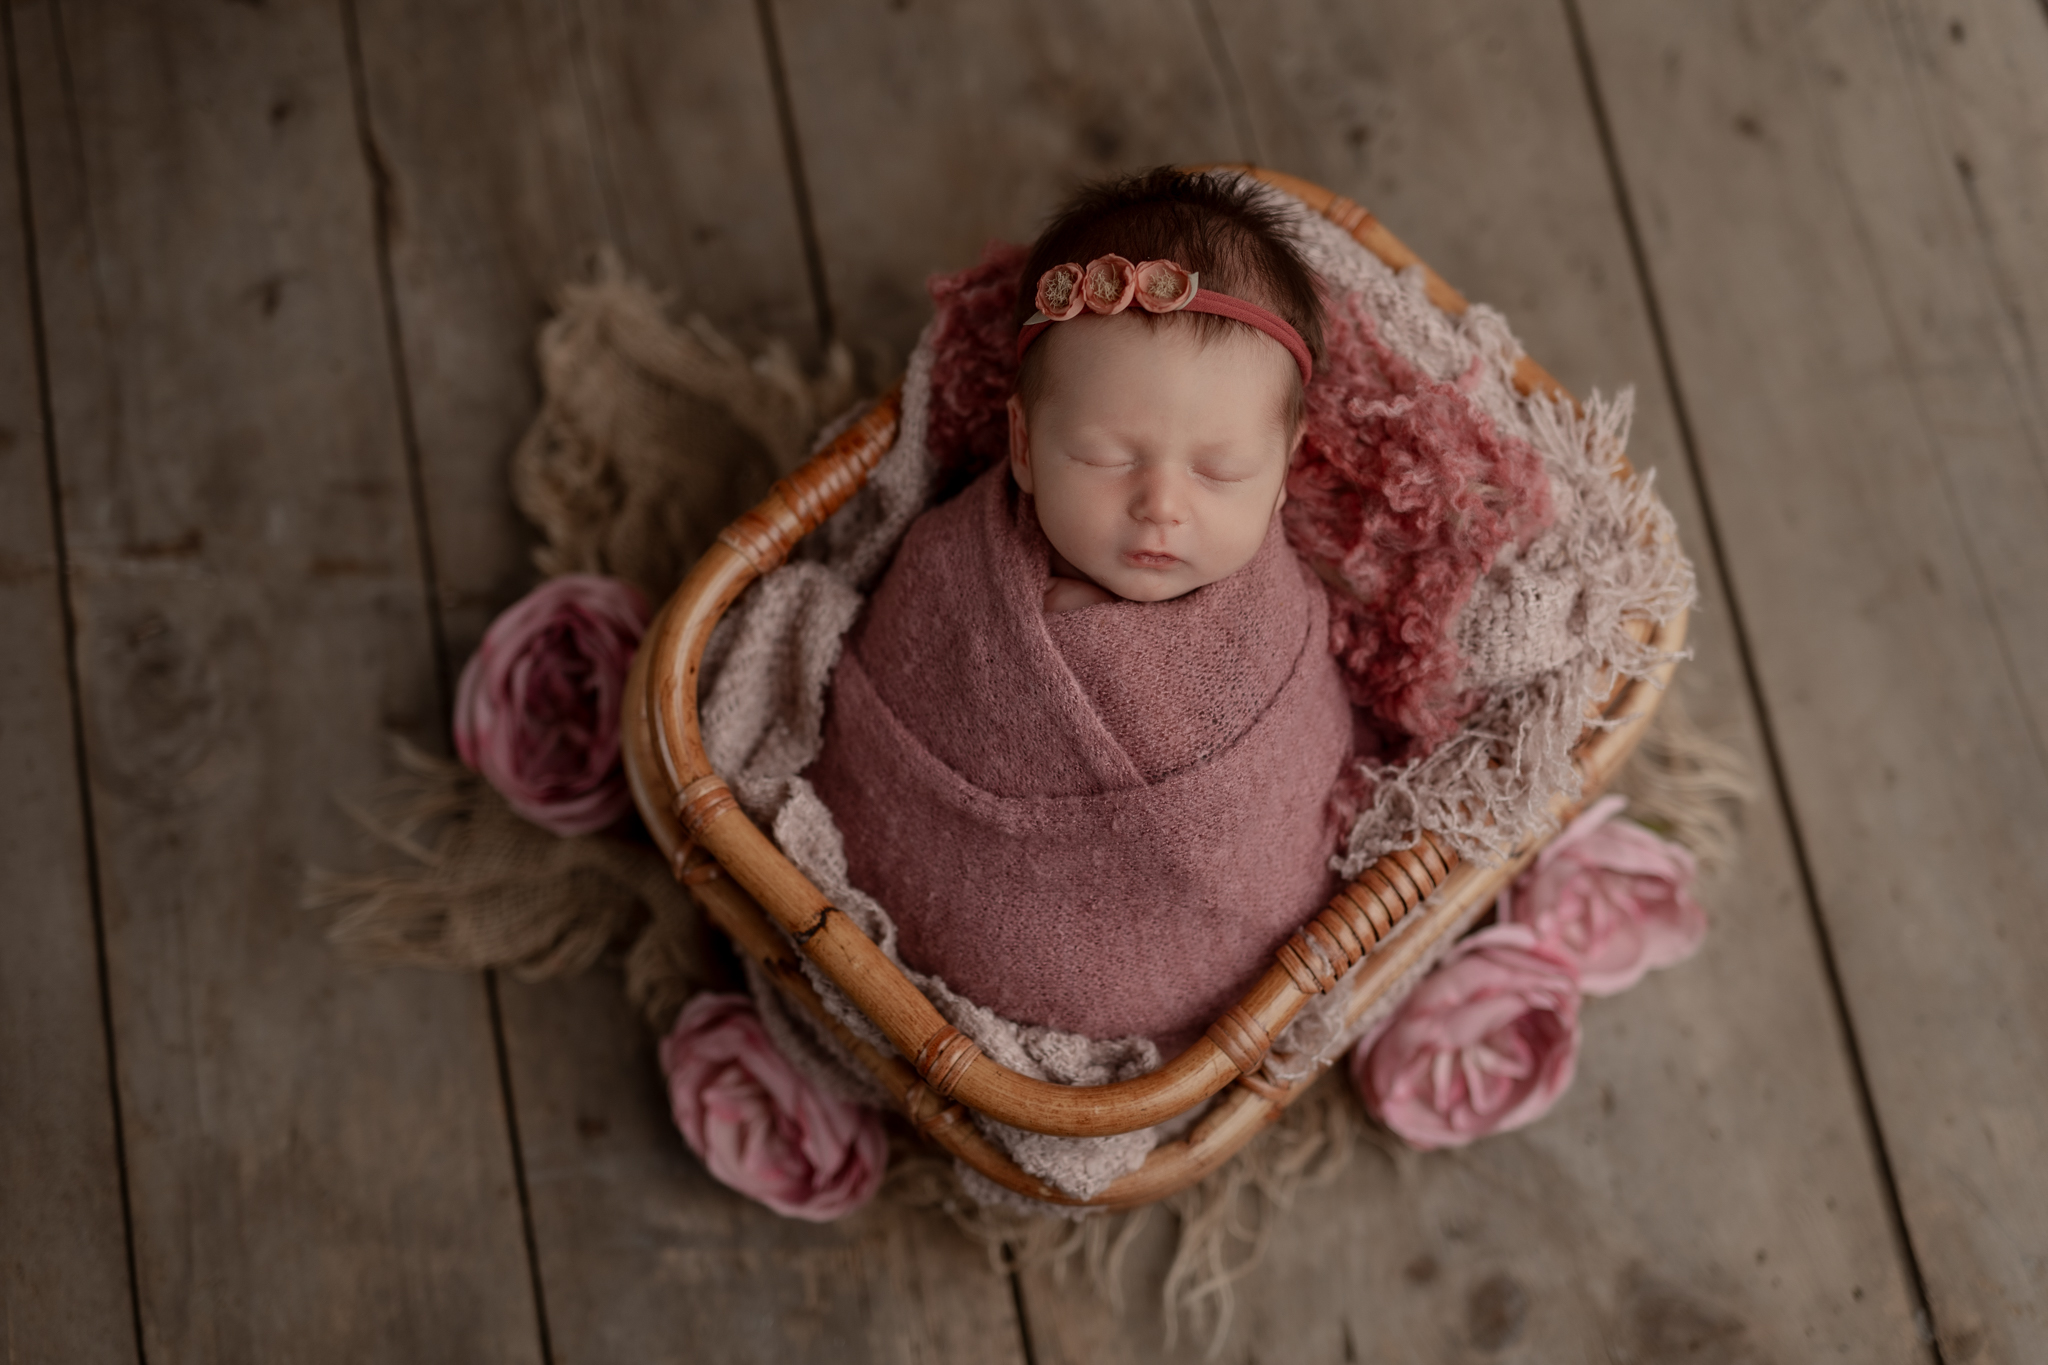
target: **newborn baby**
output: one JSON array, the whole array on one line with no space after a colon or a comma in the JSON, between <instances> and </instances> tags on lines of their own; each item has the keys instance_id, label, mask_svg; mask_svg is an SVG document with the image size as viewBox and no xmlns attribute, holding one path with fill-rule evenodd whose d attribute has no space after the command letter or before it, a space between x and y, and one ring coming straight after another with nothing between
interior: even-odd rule
<instances>
[{"instance_id":1,"label":"newborn baby","mask_svg":"<svg viewBox=\"0 0 2048 1365\"><path fill-rule=\"evenodd\" d=\"M1240 185L1165 171L1084 191L1036 243L1019 289L1018 389L1008 402L1009 458L913 525L835 669L822 754L807 774L844 833L851 881L891 911L904 961L1005 1017L1100 1038L1150 1036L1169 1055L1185 1046L1264 969L1275 949L1328 895L1334 835L1328 798L1351 750L1351 714L1330 647L1326 595L1283 538L1277 517L1322 325L1317 284L1273 214Z\"/></svg>"},{"instance_id":2,"label":"newborn baby","mask_svg":"<svg viewBox=\"0 0 2048 1365\"><path fill-rule=\"evenodd\" d=\"M1116 601L1167 601L1230 576L1249 563L1267 537L1283 499L1287 463L1300 438L1301 380L1290 352L1251 326L1226 324L1205 336L1191 326L1163 327L1155 315L1127 308L1068 329L1040 343L1045 354L1029 356L1019 392L1009 400L1011 472L1020 491L1034 498L1037 522L1053 551L1044 608L1051 614ZM1124 268L1114 261L1077 280L1056 274L1053 287L1115 287ZM1188 296L1195 281L1175 269L1148 272Z\"/></svg>"}]
</instances>

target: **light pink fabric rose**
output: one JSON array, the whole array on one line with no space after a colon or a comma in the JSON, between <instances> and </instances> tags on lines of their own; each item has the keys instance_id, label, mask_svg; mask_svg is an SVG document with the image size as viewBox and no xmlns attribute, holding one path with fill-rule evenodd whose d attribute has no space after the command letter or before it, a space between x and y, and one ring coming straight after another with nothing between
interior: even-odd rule
<instances>
[{"instance_id":1,"label":"light pink fabric rose","mask_svg":"<svg viewBox=\"0 0 2048 1365\"><path fill-rule=\"evenodd\" d=\"M620 763L621 704L627 672L648 620L647 604L637 589L618 580L587 573L552 577L496 618L460 677L454 717L455 741L462 760L490 782L521 816L561 836L584 834L604 829L622 817L632 804Z\"/></svg>"},{"instance_id":2,"label":"light pink fabric rose","mask_svg":"<svg viewBox=\"0 0 2048 1365\"><path fill-rule=\"evenodd\" d=\"M1113 253L1090 260L1084 271L1084 300L1088 309L1099 314L1112 314L1122 311L1132 300L1135 290L1135 268L1129 260Z\"/></svg>"},{"instance_id":3,"label":"light pink fabric rose","mask_svg":"<svg viewBox=\"0 0 2048 1365\"><path fill-rule=\"evenodd\" d=\"M1070 320L1083 310L1084 302L1082 292L1083 274L1082 267L1074 263L1063 263L1046 270L1041 277L1035 293L1034 301L1037 311L1052 321Z\"/></svg>"},{"instance_id":4,"label":"light pink fabric rose","mask_svg":"<svg viewBox=\"0 0 2048 1365\"><path fill-rule=\"evenodd\" d=\"M1183 310L1193 299L1198 289L1198 278L1171 260L1147 260L1135 266L1135 302L1151 314Z\"/></svg>"},{"instance_id":5,"label":"light pink fabric rose","mask_svg":"<svg viewBox=\"0 0 2048 1365\"><path fill-rule=\"evenodd\" d=\"M689 1001L658 1052L668 1085L673 1117L686 1142L719 1181L786 1216L817 1222L834 1220L865 1204L877 1191L887 1164L886 1137L875 1111L823 1094L797 1073L769 1040L750 998L737 994L700 994Z\"/></svg>"},{"instance_id":6,"label":"light pink fabric rose","mask_svg":"<svg viewBox=\"0 0 2048 1365\"><path fill-rule=\"evenodd\" d=\"M1559 834L1499 898L1500 920L1528 925L1543 942L1574 962L1584 993L1605 997L1630 988L1649 970L1679 962L1696 951L1706 933L1706 916L1692 894L1696 862L1687 850L1628 821L1614 818L1626 804L1624 797L1610 796L1596 802Z\"/></svg>"},{"instance_id":7,"label":"light pink fabric rose","mask_svg":"<svg viewBox=\"0 0 2048 1365\"><path fill-rule=\"evenodd\" d=\"M1544 1115L1571 1083L1580 1037L1577 984L1572 966L1520 924L1485 928L1460 942L1413 992L1378 1034L1362 1041L1352 1055L1351 1076L1371 1112L1408 1143L1424 1150L1465 1145L1477 1138L1521 1127Z\"/></svg>"}]
</instances>

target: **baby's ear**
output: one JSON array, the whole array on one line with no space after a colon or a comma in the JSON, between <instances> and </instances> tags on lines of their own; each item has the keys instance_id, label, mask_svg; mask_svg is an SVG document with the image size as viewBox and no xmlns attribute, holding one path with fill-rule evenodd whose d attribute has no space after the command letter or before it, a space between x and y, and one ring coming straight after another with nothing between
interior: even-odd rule
<instances>
[{"instance_id":1,"label":"baby's ear","mask_svg":"<svg viewBox=\"0 0 2048 1365\"><path fill-rule=\"evenodd\" d=\"M1287 501L1287 483L1294 461L1300 450L1306 431L1305 423L1298 423L1283 466L1283 473L1273 510L1276 515Z\"/></svg>"},{"instance_id":2,"label":"baby's ear","mask_svg":"<svg viewBox=\"0 0 2048 1365\"><path fill-rule=\"evenodd\" d=\"M1030 461L1028 431L1021 396L1014 394L1007 401L1010 465L1013 477L1022 491L1028 494L1034 492Z\"/></svg>"}]
</instances>

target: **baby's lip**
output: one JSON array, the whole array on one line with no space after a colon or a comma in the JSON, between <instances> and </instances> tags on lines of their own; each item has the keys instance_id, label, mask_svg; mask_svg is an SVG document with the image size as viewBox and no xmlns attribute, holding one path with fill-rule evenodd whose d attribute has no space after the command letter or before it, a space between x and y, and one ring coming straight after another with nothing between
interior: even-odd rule
<instances>
[{"instance_id":1,"label":"baby's lip","mask_svg":"<svg viewBox=\"0 0 2048 1365\"><path fill-rule=\"evenodd\" d=\"M1150 568L1162 568L1169 567L1180 562L1179 557L1164 551L1133 550L1125 553L1123 557L1129 563L1137 567Z\"/></svg>"}]
</instances>

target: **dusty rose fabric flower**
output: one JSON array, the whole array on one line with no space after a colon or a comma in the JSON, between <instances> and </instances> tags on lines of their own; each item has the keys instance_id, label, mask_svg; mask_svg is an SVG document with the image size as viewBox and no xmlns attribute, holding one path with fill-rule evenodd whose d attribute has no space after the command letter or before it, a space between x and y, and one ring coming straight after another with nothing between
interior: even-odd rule
<instances>
[{"instance_id":1,"label":"dusty rose fabric flower","mask_svg":"<svg viewBox=\"0 0 2048 1365\"><path fill-rule=\"evenodd\" d=\"M1163 313L1182 310L1192 301L1197 291L1197 278L1174 262L1163 260L1147 260L1136 265L1134 274L1136 303L1148 312Z\"/></svg>"},{"instance_id":2,"label":"dusty rose fabric flower","mask_svg":"<svg viewBox=\"0 0 2048 1365\"><path fill-rule=\"evenodd\" d=\"M878 1190L886 1165L886 1137L875 1111L821 1093L795 1071L771 1043L748 996L736 994L700 994L687 1004L659 1050L675 1123L687 1143L719 1181L786 1216L817 1222L833 1220L859 1208Z\"/></svg>"},{"instance_id":3,"label":"dusty rose fabric flower","mask_svg":"<svg viewBox=\"0 0 2048 1365\"><path fill-rule=\"evenodd\" d=\"M1527 1125L1548 1111L1572 1080L1580 1037L1577 984L1572 965L1521 925L1496 925L1462 940L1414 991L1380 1032L1360 1042L1350 1062L1353 1080L1372 1113L1408 1143L1424 1150L1465 1145L1474 1139Z\"/></svg>"},{"instance_id":4,"label":"dusty rose fabric flower","mask_svg":"<svg viewBox=\"0 0 2048 1365\"><path fill-rule=\"evenodd\" d=\"M1109 254L1090 261L1085 269L1083 296L1088 309L1099 314L1111 314L1122 311L1131 302L1135 289L1135 269L1132 263L1119 255Z\"/></svg>"},{"instance_id":5,"label":"dusty rose fabric flower","mask_svg":"<svg viewBox=\"0 0 2048 1365\"><path fill-rule=\"evenodd\" d=\"M521 816L561 836L584 834L607 828L628 812L631 800L619 760L621 704L628 669L649 617L644 597L630 584L598 575L570 574L549 579L494 620L460 678L454 717L455 742L463 762L486 778Z\"/></svg>"},{"instance_id":6,"label":"dusty rose fabric flower","mask_svg":"<svg viewBox=\"0 0 2048 1365\"><path fill-rule=\"evenodd\" d=\"M1692 893L1696 865L1689 851L1617 816L1627 801L1614 795L1594 803L1555 838L1499 898L1500 920L1528 925L1544 943L1574 962L1584 993L1604 997L1631 988L1647 971L1679 962L1696 951L1705 934L1707 919Z\"/></svg>"},{"instance_id":7,"label":"dusty rose fabric flower","mask_svg":"<svg viewBox=\"0 0 2048 1365\"><path fill-rule=\"evenodd\" d=\"M1077 263L1063 263L1046 270L1038 282L1034 300L1036 309L1052 321L1070 320L1083 310L1084 302L1082 290L1083 270Z\"/></svg>"}]
</instances>

